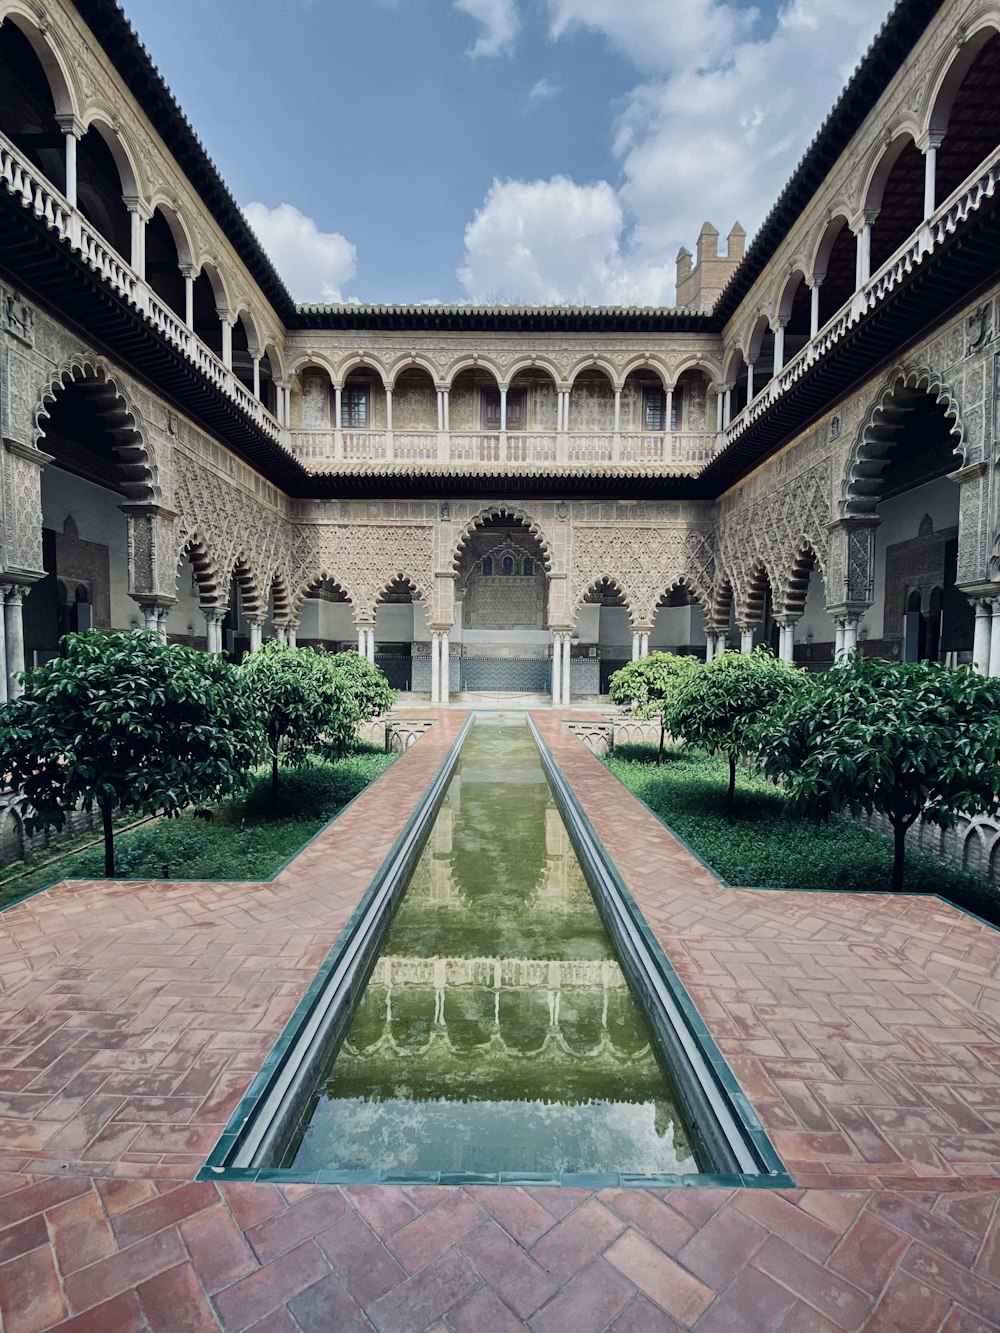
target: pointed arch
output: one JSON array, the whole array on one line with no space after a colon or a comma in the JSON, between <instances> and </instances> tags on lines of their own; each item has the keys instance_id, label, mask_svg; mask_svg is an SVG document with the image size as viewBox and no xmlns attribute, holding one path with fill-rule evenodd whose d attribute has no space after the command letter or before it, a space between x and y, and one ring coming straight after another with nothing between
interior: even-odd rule
<instances>
[{"instance_id":1,"label":"pointed arch","mask_svg":"<svg viewBox=\"0 0 1000 1333\"><path fill-rule=\"evenodd\" d=\"M911 400L922 390L943 406L946 418L953 422L951 433L955 440L954 448L959 457L956 468L966 465L965 433L958 402L951 387L930 367L896 367L888 376L858 432L848 462L842 486L840 518L870 516L875 510L881 488L881 479L890 451L910 409Z\"/></svg>"},{"instance_id":2,"label":"pointed arch","mask_svg":"<svg viewBox=\"0 0 1000 1333\"><path fill-rule=\"evenodd\" d=\"M460 572L460 564L464 549L470 537L488 521L495 518L505 518L523 526L532 534L542 551L545 571L551 575L554 563L550 544L538 522L524 510L498 503L484 508L466 525L453 549L451 565L456 572Z\"/></svg>"},{"instance_id":3,"label":"pointed arch","mask_svg":"<svg viewBox=\"0 0 1000 1333\"><path fill-rule=\"evenodd\" d=\"M36 447L45 435L45 423L49 416L49 407L63 390L72 385L78 385L91 398L113 441L113 447L121 472L124 492L131 501L158 501L160 497L158 470L152 449L148 445L138 409L131 402L120 382L100 360L79 357L64 363L40 394L34 417Z\"/></svg>"},{"instance_id":4,"label":"pointed arch","mask_svg":"<svg viewBox=\"0 0 1000 1333\"><path fill-rule=\"evenodd\" d=\"M653 607L654 614L665 603L667 598L678 588L685 589L701 609L707 621L710 617L711 609L710 600L706 593L695 578L685 572L678 575L668 584L663 585Z\"/></svg>"},{"instance_id":5,"label":"pointed arch","mask_svg":"<svg viewBox=\"0 0 1000 1333\"><path fill-rule=\"evenodd\" d=\"M374 622L377 615L378 607L395 585L402 584L410 589L412 600L422 602L429 617L430 605L429 597L417 578L401 570L383 581L370 607L371 618Z\"/></svg>"}]
</instances>

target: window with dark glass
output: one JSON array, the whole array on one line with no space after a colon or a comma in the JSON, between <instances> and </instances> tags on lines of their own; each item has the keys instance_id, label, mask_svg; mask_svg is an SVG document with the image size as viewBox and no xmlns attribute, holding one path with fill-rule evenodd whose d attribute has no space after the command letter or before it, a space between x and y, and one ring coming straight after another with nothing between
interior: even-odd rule
<instances>
[{"instance_id":1,"label":"window with dark glass","mask_svg":"<svg viewBox=\"0 0 1000 1333\"><path fill-rule=\"evenodd\" d=\"M366 429L369 423L369 385L347 385L343 391L342 397L341 420L342 427L358 429Z\"/></svg>"},{"instance_id":2,"label":"window with dark glass","mask_svg":"<svg viewBox=\"0 0 1000 1333\"><path fill-rule=\"evenodd\" d=\"M509 555L502 557L501 566L501 573L504 575L513 575L514 571L514 558Z\"/></svg>"},{"instance_id":3,"label":"window with dark glass","mask_svg":"<svg viewBox=\"0 0 1000 1333\"><path fill-rule=\"evenodd\" d=\"M646 388L643 392L643 430L648 431L661 431L665 429L666 404L665 392L659 388Z\"/></svg>"},{"instance_id":4,"label":"window with dark glass","mask_svg":"<svg viewBox=\"0 0 1000 1333\"><path fill-rule=\"evenodd\" d=\"M526 576L532 576L535 571L535 563L533 557L524 557L522 565L522 574Z\"/></svg>"},{"instance_id":5,"label":"window with dark glass","mask_svg":"<svg viewBox=\"0 0 1000 1333\"><path fill-rule=\"evenodd\" d=\"M492 576L494 571L494 564L492 556L485 556L482 560L482 572L483 576Z\"/></svg>"}]
</instances>

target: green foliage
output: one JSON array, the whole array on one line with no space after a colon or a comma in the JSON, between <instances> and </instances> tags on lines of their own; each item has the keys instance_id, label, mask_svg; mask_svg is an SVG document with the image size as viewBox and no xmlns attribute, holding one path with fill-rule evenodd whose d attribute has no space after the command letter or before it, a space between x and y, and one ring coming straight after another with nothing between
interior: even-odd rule
<instances>
[{"instance_id":1,"label":"green foliage","mask_svg":"<svg viewBox=\"0 0 1000 1333\"><path fill-rule=\"evenodd\" d=\"M765 649L760 648L750 654L724 653L687 676L664 707L664 723L670 732L711 752L722 751L728 756L730 776L727 803L731 814L734 806L736 761L739 756L755 753L761 727L766 726L768 717L774 710L804 687L806 674L794 666L777 660Z\"/></svg>"},{"instance_id":2,"label":"green foliage","mask_svg":"<svg viewBox=\"0 0 1000 1333\"><path fill-rule=\"evenodd\" d=\"M279 761L286 765L300 765L313 755L334 756L342 752L351 741L357 720L356 705L348 683L330 655L270 641L244 660L239 670L253 701L266 736L272 764L272 797L277 795Z\"/></svg>"},{"instance_id":3,"label":"green foliage","mask_svg":"<svg viewBox=\"0 0 1000 1333\"><path fill-rule=\"evenodd\" d=\"M699 664L697 658L654 651L643 658L630 662L611 676L609 687L611 701L620 706L629 708L636 717L656 717L662 713L664 702L671 698L679 686Z\"/></svg>"},{"instance_id":4,"label":"green foliage","mask_svg":"<svg viewBox=\"0 0 1000 1333\"><path fill-rule=\"evenodd\" d=\"M726 816L727 765L725 759L686 745L673 749L665 766L657 768L655 746L620 746L605 762L609 769L726 881L737 886L825 890L885 891L891 887L893 841L838 815L820 824L796 811L789 796L755 772L741 775L741 800L734 819ZM914 851L908 857L908 887L914 891L936 893L1000 925L1000 891L987 880L950 867L929 854Z\"/></svg>"},{"instance_id":5,"label":"green foliage","mask_svg":"<svg viewBox=\"0 0 1000 1333\"><path fill-rule=\"evenodd\" d=\"M127 633L90 631L63 637L60 656L24 675L23 693L0 711L0 766L11 788L24 794L32 809L27 828L61 827L70 809L99 807L104 822L106 874L114 875L113 815L118 812L175 814L189 805L202 806L236 789L260 753L261 739L254 708L238 671L220 657L162 643L158 636L145 630Z\"/></svg>"},{"instance_id":6,"label":"green foliage","mask_svg":"<svg viewBox=\"0 0 1000 1333\"><path fill-rule=\"evenodd\" d=\"M331 818L391 764L398 757L366 746L334 763L309 763L285 775L276 807L270 805L270 770L253 773L244 796L222 802L208 821L187 815L117 835L119 876L135 879L261 880L272 874ZM101 853L95 848L68 853L57 861L34 867L0 887L0 906L62 878L89 878L101 875Z\"/></svg>"},{"instance_id":7,"label":"green foliage","mask_svg":"<svg viewBox=\"0 0 1000 1333\"><path fill-rule=\"evenodd\" d=\"M389 685L383 672L355 651L349 651L329 656L329 660L340 673L353 701L357 722L377 717L389 711L395 701L396 695Z\"/></svg>"},{"instance_id":8,"label":"green foliage","mask_svg":"<svg viewBox=\"0 0 1000 1333\"><path fill-rule=\"evenodd\" d=\"M773 717L762 737L761 760L765 773L786 783L795 807L822 818L837 810L878 811L887 817L895 832L894 889L902 885L906 831L920 815L943 828L952 825L959 814L993 811L1000 805L1000 681L981 676L966 668L948 669L937 663L898 663L855 656L844 666L820 675Z\"/></svg>"}]
</instances>

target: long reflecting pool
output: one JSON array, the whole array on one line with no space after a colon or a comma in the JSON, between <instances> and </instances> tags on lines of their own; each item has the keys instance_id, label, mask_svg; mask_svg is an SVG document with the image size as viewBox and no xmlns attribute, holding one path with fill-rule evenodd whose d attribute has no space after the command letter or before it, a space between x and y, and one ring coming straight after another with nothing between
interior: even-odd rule
<instances>
[{"instance_id":1,"label":"long reflecting pool","mask_svg":"<svg viewBox=\"0 0 1000 1333\"><path fill-rule=\"evenodd\" d=\"M320 1082L284 1164L299 1170L331 1169L466 1172L545 1172L694 1173L699 1169L667 1075L657 1059L644 1017L631 996L542 770L537 750L523 717L481 714L467 737L448 791L339 1053Z\"/></svg>"}]
</instances>

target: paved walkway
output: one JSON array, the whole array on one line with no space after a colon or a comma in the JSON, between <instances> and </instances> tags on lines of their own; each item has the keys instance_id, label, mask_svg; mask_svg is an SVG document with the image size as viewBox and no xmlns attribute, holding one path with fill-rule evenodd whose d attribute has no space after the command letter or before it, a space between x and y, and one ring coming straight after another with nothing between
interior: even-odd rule
<instances>
[{"instance_id":1,"label":"paved walkway","mask_svg":"<svg viewBox=\"0 0 1000 1333\"><path fill-rule=\"evenodd\" d=\"M536 719L796 1180L794 1191L351 1188L199 1183L193 1178L465 717L453 710L272 884L63 884L0 914L0 1308L7 1333L195 1333L220 1329L278 1333L508 1333L678 1333L834 1333L975 1333L1000 1326L1000 935L944 904L924 899L725 890L573 739L553 710Z\"/></svg>"}]
</instances>

